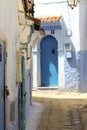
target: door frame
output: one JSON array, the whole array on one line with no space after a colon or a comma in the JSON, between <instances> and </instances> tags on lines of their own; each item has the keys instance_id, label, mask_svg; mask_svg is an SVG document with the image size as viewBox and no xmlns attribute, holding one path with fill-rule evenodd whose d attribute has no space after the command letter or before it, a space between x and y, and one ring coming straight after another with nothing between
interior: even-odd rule
<instances>
[{"instance_id":1,"label":"door frame","mask_svg":"<svg viewBox=\"0 0 87 130\"><path fill-rule=\"evenodd\" d=\"M41 52L40 47L40 43L42 42L43 38L47 37L45 36L49 36L49 35L50 34L44 36L40 39L36 40L35 46L33 47L32 48L32 89L35 90L36 90L41 87L42 89L41 84L41 65L40 56ZM59 69L59 53L57 58L58 60L58 71ZM50 36L51 36L56 39L56 40L58 44L58 39L55 37L51 35ZM59 82L59 78L58 76L58 80ZM58 73L59 75L59 72ZM59 83L58 84L59 86Z\"/></svg>"}]
</instances>

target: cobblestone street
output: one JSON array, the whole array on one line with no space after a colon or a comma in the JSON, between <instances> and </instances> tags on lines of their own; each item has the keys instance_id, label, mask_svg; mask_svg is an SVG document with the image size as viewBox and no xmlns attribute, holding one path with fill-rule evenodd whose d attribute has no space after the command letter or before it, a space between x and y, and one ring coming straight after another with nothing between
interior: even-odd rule
<instances>
[{"instance_id":1,"label":"cobblestone street","mask_svg":"<svg viewBox=\"0 0 87 130\"><path fill-rule=\"evenodd\" d=\"M33 92L33 101L36 102L42 103L44 108L43 113L42 111L41 116L37 130L87 130L87 98L87 94L71 93L58 93L55 91L54 90L48 91L45 90L43 91L38 90Z\"/></svg>"}]
</instances>

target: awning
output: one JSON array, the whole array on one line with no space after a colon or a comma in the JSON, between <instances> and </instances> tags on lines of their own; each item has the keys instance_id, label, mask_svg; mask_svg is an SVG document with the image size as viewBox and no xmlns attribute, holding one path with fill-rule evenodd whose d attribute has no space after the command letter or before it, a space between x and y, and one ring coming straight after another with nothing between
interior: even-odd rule
<instances>
[{"instance_id":1,"label":"awning","mask_svg":"<svg viewBox=\"0 0 87 130\"><path fill-rule=\"evenodd\" d=\"M63 16L50 16L48 17L42 17L38 18L42 21L40 22L55 22L59 21L62 17Z\"/></svg>"}]
</instances>

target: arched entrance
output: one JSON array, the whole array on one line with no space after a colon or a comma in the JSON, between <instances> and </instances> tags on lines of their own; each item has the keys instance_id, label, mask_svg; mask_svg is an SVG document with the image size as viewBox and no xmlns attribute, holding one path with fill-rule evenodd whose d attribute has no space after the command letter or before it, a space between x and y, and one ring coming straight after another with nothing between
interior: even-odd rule
<instances>
[{"instance_id":1,"label":"arched entrance","mask_svg":"<svg viewBox=\"0 0 87 130\"><path fill-rule=\"evenodd\" d=\"M41 84L42 88L44 86L49 86L47 87L54 86L58 86L58 50L57 52L58 47L58 43L57 41L53 36L49 35L45 37L44 37L41 42L40 46L41 52L41 57L40 55L41 61L40 59L41 63Z\"/></svg>"}]
</instances>

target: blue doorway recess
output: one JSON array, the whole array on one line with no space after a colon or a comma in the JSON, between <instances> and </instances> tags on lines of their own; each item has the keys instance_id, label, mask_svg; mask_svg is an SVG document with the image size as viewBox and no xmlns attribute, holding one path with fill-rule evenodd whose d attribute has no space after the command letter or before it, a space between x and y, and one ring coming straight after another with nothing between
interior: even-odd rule
<instances>
[{"instance_id":1,"label":"blue doorway recess","mask_svg":"<svg viewBox=\"0 0 87 130\"><path fill-rule=\"evenodd\" d=\"M45 37L44 37L41 42L40 46L41 52L41 86L44 87L42 86L47 87L48 85L48 87L52 86L57 87L58 85L58 50L57 52L58 47L58 43L57 41L53 36L49 35Z\"/></svg>"},{"instance_id":2,"label":"blue doorway recess","mask_svg":"<svg viewBox=\"0 0 87 130\"><path fill-rule=\"evenodd\" d=\"M4 130L4 93L5 79L5 61L4 58L5 60L4 55L5 47L4 46L4 42L0 40L0 129L3 130Z\"/></svg>"}]
</instances>

